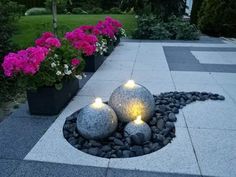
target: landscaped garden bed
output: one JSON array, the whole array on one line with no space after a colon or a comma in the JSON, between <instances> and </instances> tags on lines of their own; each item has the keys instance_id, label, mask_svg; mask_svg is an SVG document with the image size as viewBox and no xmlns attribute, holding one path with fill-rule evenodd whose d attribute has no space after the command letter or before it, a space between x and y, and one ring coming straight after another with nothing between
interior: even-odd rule
<instances>
[{"instance_id":1,"label":"landscaped garden bed","mask_svg":"<svg viewBox=\"0 0 236 177\"><path fill-rule=\"evenodd\" d=\"M124 36L125 33L120 22L108 16L104 21L99 21L97 25L93 26L89 25L79 27L70 32L67 32L63 38L59 38L50 32L44 32L35 42L35 46L6 55L2 64L5 76L9 78L16 78L17 82L26 88L30 114L51 115L58 114L78 91L79 86L77 78L82 79L84 75L83 71L95 72L104 61L105 60L104 56L111 53L115 45L118 45L120 37Z\"/></svg>"}]
</instances>

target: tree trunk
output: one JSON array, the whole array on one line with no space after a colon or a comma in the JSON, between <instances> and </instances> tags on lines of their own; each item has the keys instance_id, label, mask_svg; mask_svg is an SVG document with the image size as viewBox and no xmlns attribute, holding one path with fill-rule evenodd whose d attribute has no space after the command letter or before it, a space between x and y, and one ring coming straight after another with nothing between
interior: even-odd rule
<instances>
[{"instance_id":1,"label":"tree trunk","mask_svg":"<svg viewBox=\"0 0 236 177\"><path fill-rule=\"evenodd\" d=\"M57 0L52 0L52 8L53 22L53 31L56 36L57 34Z\"/></svg>"}]
</instances>

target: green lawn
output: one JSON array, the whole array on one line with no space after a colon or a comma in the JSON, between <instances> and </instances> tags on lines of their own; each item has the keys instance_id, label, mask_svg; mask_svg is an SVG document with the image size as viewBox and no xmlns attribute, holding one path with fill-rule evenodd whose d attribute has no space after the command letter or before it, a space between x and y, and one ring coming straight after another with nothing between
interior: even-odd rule
<instances>
[{"instance_id":1,"label":"green lawn","mask_svg":"<svg viewBox=\"0 0 236 177\"><path fill-rule=\"evenodd\" d=\"M22 17L17 25L18 29L15 34L13 38L13 42L17 44L20 48L25 48L33 44L33 41L38 37L41 32L47 31L51 31L51 27L52 17L49 15L44 15L40 16L32 16ZM133 15L58 15L59 36L60 34L61 36L64 32L69 31L79 26L88 24L92 25L96 24L99 20L103 20L106 16L110 16L121 21L124 25L124 27L126 30L129 37L136 26L136 22L135 19Z\"/></svg>"}]
</instances>

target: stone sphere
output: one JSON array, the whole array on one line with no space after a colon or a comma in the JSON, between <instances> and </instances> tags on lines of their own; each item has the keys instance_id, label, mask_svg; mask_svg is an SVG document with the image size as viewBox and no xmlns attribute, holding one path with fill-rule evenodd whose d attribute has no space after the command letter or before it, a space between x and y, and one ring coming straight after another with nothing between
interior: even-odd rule
<instances>
[{"instance_id":1,"label":"stone sphere","mask_svg":"<svg viewBox=\"0 0 236 177\"><path fill-rule=\"evenodd\" d=\"M93 104L91 104L81 109L77 117L77 128L79 133L84 137L88 139L92 139L97 140L102 139L107 137L115 131L118 124L118 120L116 115L114 111L113 111L111 107L103 103L102 104L102 105L98 107Z\"/></svg>"},{"instance_id":2,"label":"stone sphere","mask_svg":"<svg viewBox=\"0 0 236 177\"><path fill-rule=\"evenodd\" d=\"M155 103L153 95L144 86L137 84L131 85L131 87L125 84L123 85L122 85L116 89L114 91L110 97L109 102L108 104L112 107L116 114L119 120L123 122L129 122L136 119L137 117L141 115L142 116L142 120L146 121L150 119L154 113L155 109Z\"/></svg>"},{"instance_id":3,"label":"stone sphere","mask_svg":"<svg viewBox=\"0 0 236 177\"><path fill-rule=\"evenodd\" d=\"M145 137L145 141L149 141L151 137L151 130L148 124L144 122L141 124L137 124L133 121L129 123L128 123L125 128L124 131L124 135L128 137L129 136L134 135L138 133L142 133L144 136Z\"/></svg>"}]
</instances>

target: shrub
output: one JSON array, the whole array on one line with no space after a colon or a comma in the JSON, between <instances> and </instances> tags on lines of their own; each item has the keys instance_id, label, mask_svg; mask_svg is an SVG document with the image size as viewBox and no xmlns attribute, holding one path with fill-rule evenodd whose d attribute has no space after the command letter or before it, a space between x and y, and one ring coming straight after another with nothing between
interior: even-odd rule
<instances>
[{"instance_id":1,"label":"shrub","mask_svg":"<svg viewBox=\"0 0 236 177\"><path fill-rule=\"evenodd\" d=\"M170 17L167 21L168 22L163 22L163 21L153 16L142 16L144 17L139 17L137 21L137 28L134 33L133 37L137 39L161 39L159 40L168 39L175 39L188 40L192 40L199 39L199 32L195 26L196 25L192 25L188 22L184 21L181 19L174 16Z\"/></svg>"},{"instance_id":2,"label":"shrub","mask_svg":"<svg viewBox=\"0 0 236 177\"><path fill-rule=\"evenodd\" d=\"M197 24L198 19L198 15L202 4L203 0L193 0L192 8L191 12L190 21L192 24Z\"/></svg>"},{"instance_id":3,"label":"shrub","mask_svg":"<svg viewBox=\"0 0 236 177\"><path fill-rule=\"evenodd\" d=\"M235 37L236 35L236 1L234 0L224 0L226 1L218 0L205 0L202 5L199 14L198 25L202 32L208 34L208 35L219 36L230 36Z\"/></svg>"},{"instance_id":4,"label":"shrub","mask_svg":"<svg viewBox=\"0 0 236 177\"><path fill-rule=\"evenodd\" d=\"M19 88L15 82L15 80L9 79L7 79L4 77L1 65L3 60L2 59L2 58L7 52L11 50L15 51L15 47L12 43L11 38L15 29L15 22L19 19L20 15L22 12L22 7L24 6L20 6L16 3L11 1L5 0L1 0L0 3L0 22L1 26L0 31L0 85L2 86L0 90L0 104L11 99L14 99L14 96L18 93L20 88Z\"/></svg>"},{"instance_id":5,"label":"shrub","mask_svg":"<svg viewBox=\"0 0 236 177\"><path fill-rule=\"evenodd\" d=\"M171 34L168 30L167 31L165 26L164 23L158 23L153 27L152 28L152 34L150 38L150 39L157 40L164 40L171 39Z\"/></svg>"},{"instance_id":6,"label":"shrub","mask_svg":"<svg viewBox=\"0 0 236 177\"><path fill-rule=\"evenodd\" d=\"M110 9L110 13L113 14L122 14L122 12L119 8L115 7L114 7Z\"/></svg>"},{"instance_id":7,"label":"shrub","mask_svg":"<svg viewBox=\"0 0 236 177\"><path fill-rule=\"evenodd\" d=\"M141 16L137 18L137 27L134 32L133 37L137 39L150 39L153 34L153 27L158 23L158 19L154 16L150 15L148 16L144 15L146 16Z\"/></svg>"},{"instance_id":8,"label":"shrub","mask_svg":"<svg viewBox=\"0 0 236 177\"><path fill-rule=\"evenodd\" d=\"M73 8L72 11L73 14L87 14L89 13L85 11L81 8Z\"/></svg>"},{"instance_id":9,"label":"shrub","mask_svg":"<svg viewBox=\"0 0 236 177\"><path fill-rule=\"evenodd\" d=\"M94 8L89 12L92 14L102 14L103 13L103 9L98 7Z\"/></svg>"},{"instance_id":10,"label":"shrub","mask_svg":"<svg viewBox=\"0 0 236 177\"><path fill-rule=\"evenodd\" d=\"M41 8L35 7L34 8L28 9L25 13L26 16L37 15L45 15L50 14L50 10L49 10L45 8Z\"/></svg>"}]
</instances>

